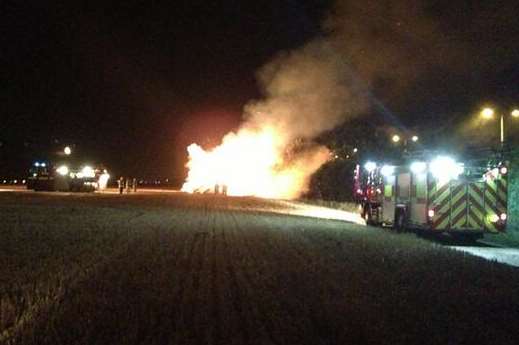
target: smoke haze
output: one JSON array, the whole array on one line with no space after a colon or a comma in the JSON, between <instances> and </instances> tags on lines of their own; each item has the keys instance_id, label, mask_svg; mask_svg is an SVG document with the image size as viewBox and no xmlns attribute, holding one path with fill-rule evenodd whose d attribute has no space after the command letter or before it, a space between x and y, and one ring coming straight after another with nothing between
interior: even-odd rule
<instances>
[{"instance_id":1,"label":"smoke haze","mask_svg":"<svg viewBox=\"0 0 519 345\"><path fill-rule=\"evenodd\" d=\"M439 78L440 84L443 75L457 73L468 73L475 65L493 62L489 55L480 55L481 59L473 59L476 51L470 33L455 28L455 20L442 22L439 18L453 16L448 10L454 6L440 6L428 1L368 1L361 2L353 1L337 1L330 11L323 25L324 34L298 49L281 53L257 72L257 78L264 97L248 103L244 110L244 122L238 131L225 136L222 146L231 146L240 136L268 132L275 133L273 143L276 154L275 165L268 168L287 178L282 181L298 178L294 188L280 193L274 197L296 197L307 189L309 177L331 157L325 147L310 143L318 136L369 110L372 94L381 100L396 99L406 102L410 90L422 78ZM431 96L424 93L416 92L417 98ZM306 143L303 148L297 147L300 142Z\"/></svg>"},{"instance_id":2,"label":"smoke haze","mask_svg":"<svg viewBox=\"0 0 519 345\"><path fill-rule=\"evenodd\" d=\"M282 54L276 58L259 71L258 78L265 95L265 100L250 102L245 109L246 126L260 127L265 125L278 128L283 135L285 145L295 139L313 139L324 131L330 130L356 114L366 106L361 90L356 88L347 69L347 65L326 39L314 41L296 51Z\"/></svg>"}]
</instances>

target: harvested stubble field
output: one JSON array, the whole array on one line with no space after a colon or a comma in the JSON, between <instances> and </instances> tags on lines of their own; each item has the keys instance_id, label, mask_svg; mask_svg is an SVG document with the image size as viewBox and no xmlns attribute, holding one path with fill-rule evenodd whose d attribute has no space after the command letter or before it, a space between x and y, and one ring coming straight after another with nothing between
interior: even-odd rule
<instances>
[{"instance_id":1,"label":"harvested stubble field","mask_svg":"<svg viewBox=\"0 0 519 345\"><path fill-rule=\"evenodd\" d=\"M519 270L450 250L408 235L395 235L385 231L342 222L274 214L272 210L282 211L286 204L250 198L228 198L204 195L163 194L153 195L60 195L25 193L1 193L0 201L0 343L15 344L517 344L519 340Z\"/></svg>"}]
</instances>

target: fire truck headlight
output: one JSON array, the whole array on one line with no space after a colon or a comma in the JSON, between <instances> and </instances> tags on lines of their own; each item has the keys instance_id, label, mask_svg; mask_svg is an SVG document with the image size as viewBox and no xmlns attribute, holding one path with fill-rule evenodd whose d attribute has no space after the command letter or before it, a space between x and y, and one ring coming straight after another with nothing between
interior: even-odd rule
<instances>
[{"instance_id":1,"label":"fire truck headlight","mask_svg":"<svg viewBox=\"0 0 519 345\"><path fill-rule=\"evenodd\" d=\"M63 165L56 169L56 171L62 176L66 176L69 172L69 170L67 166L65 165Z\"/></svg>"},{"instance_id":2,"label":"fire truck headlight","mask_svg":"<svg viewBox=\"0 0 519 345\"><path fill-rule=\"evenodd\" d=\"M377 166L375 162L368 161L365 165L364 168L367 170L365 171L371 172L375 170Z\"/></svg>"},{"instance_id":3,"label":"fire truck headlight","mask_svg":"<svg viewBox=\"0 0 519 345\"><path fill-rule=\"evenodd\" d=\"M410 166L411 171L416 174L422 173L426 168L426 163L417 161L418 162L413 162Z\"/></svg>"},{"instance_id":4,"label":"fire truck headlight","mask_svg":"<svg viewBox=\"0 0 519 345\"><path fill-rule=\"evenodd\" d=\"M495 223L499 221L499 216L495 214L493 214L489 216L489 218L490 222Z\"/></svg>"},{"instance_id":5,"label":"fire truck headlight","mask_svg":"<svg viewBox=\"0 0 519 345\"><path fill-rule=\"evenodd\" d=\"M507 214L505 213L501 213L499 218L500 218L501 221L506 221L507 217Z\"/></svg>"},{"instance_id":6,"label":"fire truck headlight","mask_svg":"<svg viewBox=\"0 0 519 345\"><path fill-rule=\"evenodd\" d=\"M395 170L395 166L385 165L381 168L381 172L383 176L388 177L393 175Z\"/></svg>"}]
</instances>

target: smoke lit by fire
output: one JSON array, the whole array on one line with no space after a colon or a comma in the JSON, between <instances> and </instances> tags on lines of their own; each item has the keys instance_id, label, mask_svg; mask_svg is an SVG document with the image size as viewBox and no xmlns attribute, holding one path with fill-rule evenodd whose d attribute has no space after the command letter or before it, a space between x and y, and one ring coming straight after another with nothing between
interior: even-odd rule
<instances>
[{"instance_id":1,"label":"smoke lit by fire","mask_svg":"<svg viewBox=\"0 0 519 345\"><path fill-rule=\"evenodd\" d=\"M327 149L312 142L315 137L343 122L358 106L360 97L355 97L346 75L343 64L331 46L325 43L316 41L294 52L280 56L261 70L258 77L265 95L263 100L251 102L245 108L244 122L240 129L225 136L220 146L206 150L195 144L189 146L188 176L182 190L189 192L203 192L215 189L215 185L226 185L228 195L250 195L273 198L296 198L307 189L310 176L329 159L330 155Z\"/></svg>"},{"instance_id":2,"label":"smoke lit by fire","mask_svg":"<svg viewBox=\"0 0 519 345\"><path fill-rule=\"evenodd\" d=\"M439 70L469 68L470 44L459 45L456 40L445 40L447 27L440 24L427 2L406 0L400 2L380 1L355 2L351 1L336 1L325 22L323 35L298 49L280 54L258 72L258 79L264 98L245 105L243 125L237 130L225 136L220 146L206 150L195 144L189 146L188 177L182 189L188 192L202 192L215 189L215 185L226 185L228 194L281 198L295 198L307 189L309 178L330 157L327 149L316 144L314 139L367 109L370 102L386 107L379 99L399 99L419 75L433 73ZM488 61L484 59L471 59L477 61Z\"/></svg>"}]
</instances>

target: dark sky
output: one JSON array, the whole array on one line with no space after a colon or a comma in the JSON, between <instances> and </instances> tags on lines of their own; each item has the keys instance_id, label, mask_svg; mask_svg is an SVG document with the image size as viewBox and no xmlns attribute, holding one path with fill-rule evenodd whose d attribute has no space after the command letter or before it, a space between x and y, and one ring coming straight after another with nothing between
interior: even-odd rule
<instances>
[{"instance_id":1,"label":"dark sky","mask_svg":"<svg viewBox=\"0 0 519 345\"><path fill-rule=\"evenodd\" d=\"M329 13L341 12L341 6L333 7L333 1L306 0L252 1L129 1L91 1L83 8L74 1L3 1L0 9L1 115L0 128L1 175L23 170L41 152L70 143L75 145L77 153L104 163L117 173L178 178L184 174L185 146L195 141L206 145L217 144L222 135L239 125L242 107L250 100L261 96L256 83L256 71L281 51L291 50L318 36L326 35L322 23ZM486 100L505 103L518 102L519 60L518 8L515 1L494 2L490 5L460 1L427 1L426 14L442 34L430 34L419 17L415 22L401 8L403 30L389 33L383 26L396 23L391 16L384 18L385 7L345 10L345 17L354 16L362 31L353 26L343 30L363 53L362 59L372 67L378 53L371 42L373 35L392 42L397 38L407 54L388 55L384 61L398 61L403 66L413 66L423 58L414 41L450 44L448 52L457 51L447 63L448 67L436 69L433 61L422 71L402 70L402 80L416 73L411 82L393 87L399 73L387 78L370 79L369 87L377 99L397 118L410 125L434 123L436 114L451 118L462 117ZM370 70L352 57L352 66L359 68L359 76Z\"/></svg>"}]
</instances>

